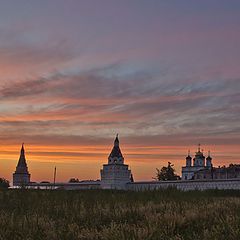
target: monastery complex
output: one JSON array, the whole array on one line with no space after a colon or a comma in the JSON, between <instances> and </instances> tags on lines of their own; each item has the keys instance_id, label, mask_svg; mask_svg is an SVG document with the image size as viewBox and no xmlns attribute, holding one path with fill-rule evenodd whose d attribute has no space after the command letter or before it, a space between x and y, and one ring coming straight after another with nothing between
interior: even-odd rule
<instances>
[{"instance_id":1,"label":"monastery complex","mask_svg":"<svg viewBox=\"0 0 240 240\"><path fill-rule=\"evenodd\" d=\"M105 163L100 171L101 180L95 181L86 181L62 183L56 183L44 182L39 183L31 182L30 177L31 176L28 169L25 155L24 144L22 147L19 160L17 164L16 170L13 174L13 187L17 188L21 187L32 188L37 188L56 189L60 188L69 190L80 189L110 189L133 190L139 191L142 190L151 190L172 187L185 191L189 190L224 189L240 189L240 165L236 165L232 164L227 167L214 167L212 161L213 160L209 153L207 157L205 157L199 146L193 159L190 155L190 151L186 159L186 165L182 167L182 176L181 180L171 181L158 181L136 182L133 181L133 176L129 167L125 162L120 147L119 139L117 135L111 152L106 165Z\"/></svg>"}]
</instances>

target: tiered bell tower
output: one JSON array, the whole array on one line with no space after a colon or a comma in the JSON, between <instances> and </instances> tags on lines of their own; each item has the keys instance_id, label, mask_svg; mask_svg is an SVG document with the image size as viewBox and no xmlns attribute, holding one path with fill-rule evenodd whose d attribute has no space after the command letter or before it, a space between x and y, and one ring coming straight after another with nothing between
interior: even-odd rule
<instances>
[{"instance_id":1,"label":"tiered bell tower","mask_svg":"<svg viewBox=\"0 0 240 240\"><path fill-rule=\"evenodd\" d=\"M128 165L124 164L124 158L121 152L119 144L119 139L117 134L114 144L113 148L108 158L108 164L104 164L103 167L100 172L101 174L101 188L106 189L126 189L126 183L132 182L131 181L131 170L128 169Z\"/></svg>"},{"instance_id":2,"label":"tiered bell tower","mask_svg":"<svg viewBox=\"0 0 240 240\"><path fill-rule=\"evenodd\" d=\"M24 144L22 144L22 147L19 160L17 165L15 173L13 175L13 186L23 186L30 183L30 175L28 171L27 163L26 162L25 153Z\"/></svg>"}]
</instances>

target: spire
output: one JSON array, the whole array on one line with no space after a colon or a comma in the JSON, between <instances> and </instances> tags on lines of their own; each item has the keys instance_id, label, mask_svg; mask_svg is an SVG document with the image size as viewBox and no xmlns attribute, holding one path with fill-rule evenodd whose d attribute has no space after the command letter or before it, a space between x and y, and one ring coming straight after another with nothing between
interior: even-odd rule
<instances>
[{"instance_id":1,"label":"spire","mask_svg":"<svg viewBox=\"0 0 240 240\"><path fill-rule=\"evenodd\" d=\"M186 158L187 159L191 159L190 152L190 150L188 150L188 154Z\"/></svg>"},{"instance_id":2,"label":"spire","mask_svg":"<svg viewBox=\"0 0 240 240\"><path fill-rule=\"evenodd\" d=\"M27 165L25 155L24 143L23 142L22 146L19 159L17 166L17 168L22 168L20 169L25 168L27 169Z\"/></svg>"},{"instance_id":3,"label":"spire","mask_svg":"<svg viewBox=\"0 0 240 240\"><path fill-rule=\"evenodd\" d=\"M199 142L198 147L198 152L200 152L201 144Z\"/></svg>"},{"instance_id":4,"label":"spire","mask_svg":"<svg viewBox=\"0 0 240 240\"><path fill-rule=\"evenodd\" d=\"M119 145L119 141L118 134L117 134L115 139L113 148L109 156L109 163L123 163L124 158L123 158Z\"/></svg>"},{"instance_id":5,"label":"spire","mask_svg":"<svg viewBox=\"0 0 240 240\"><path fill-rule=\"evenodd\" d=\"M21 154L21 155L25 155L24 144L25 143L22 143Z\"/></svg>"},{"instance_id":6,"label":"spire","mask_svg":"<svg viewBox=\"0 0 240 240\"><path fill-rule=\"evenodd\" d=\"M210 151L208 151L208 155L207 159L211 160L212 159L210 153Z\"/></svg>"},{"instance_id":7,"label":"spire","mask_svg":"<svg viewBox=\"0 0 240 240\"><path fill-rule=\"evenodd\" d=\"M199 142L198 147L198 151L197 151L195 156L203 156L203 148L201 151L201 145Z\"/></svg>"},{"instance_id":8,"label":"spire","mask_svg":"<svg viewBox=\"0 0 240 240\"><path fill-rule=\"evenodd\" d=\"M114 142L114 146L119 147L119 139L118 138L119 134L117 134Z\"/></svg>"}]
</instances>

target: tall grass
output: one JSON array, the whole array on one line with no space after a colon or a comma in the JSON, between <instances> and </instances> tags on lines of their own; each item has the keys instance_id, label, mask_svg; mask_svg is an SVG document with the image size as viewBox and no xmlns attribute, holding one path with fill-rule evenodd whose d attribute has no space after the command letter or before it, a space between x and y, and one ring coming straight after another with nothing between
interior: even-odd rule
<instances>
[{"instance_id":1,"label":"tall grass","mask_svg":"<svg viewBox=\"0 0 240 240\"><path fill-rule=\"evenodd\" d=\"M183 192L174 189L140 192L110 191L97 190L75 191L62 191L18 190L0 191L0 239L7 240L29 239L40 240L44 239L53 240L76 239L107 239L111 240L116 239L179 239L215 239L219 240L224 239L240 239L240 191L217 191L217 190L201 192L195 191L187 192Z\"/></svg>"}]
</instances>

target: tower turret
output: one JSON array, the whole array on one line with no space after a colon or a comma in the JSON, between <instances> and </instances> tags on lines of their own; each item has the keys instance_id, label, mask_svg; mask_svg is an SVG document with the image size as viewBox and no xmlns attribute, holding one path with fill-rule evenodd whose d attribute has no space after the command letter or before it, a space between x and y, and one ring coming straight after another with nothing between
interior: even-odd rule
<instances>
[{"instance_id":1,"label":"tower turret","mask_svg":"<svg viewBox=\"0 0 240 240\"><path fill-rule=\"evenodd\" d=\"M206 167L211 168L212 164L212 157L210 155L210 151L208 151L208 157L206 159Z\"/></svg>"},{"instance_id":2,"label":"tower turret","mask_svg":"<svg viewBox=\"0 0 240 240\"><path fill-rule=\"evenodd\" d=\"M100 172L101 174L101 187L104 189L126 189L127 185L126 184L131 182L132 180L133 182L133 178L131 175L131 170L129 170L128 165L124 164L124 158L121 152L119 145L119 142L118 133L114 141L114 145L110 154L108 158L108 164L104 164L103 167Z\"/></svg>"},{"instance_id":3,"label":"tower turret","mask_svg":"<svg viewBox=\"0 0 240 240\"><path fill-rule=\"evenodd\" d=\"M190 149L188 152L188 156L186 158L186 167L191 167L192 163L192 157L190 155Z\"/></svg>"},{"instance_id":4,"label":"tower turret","mask_svg":"<svg viewBox=\"0 0 240 240\"><path fill-rule=\"evenodd\" d=\"M27 163L26 162L25 153L24 144L22 144L22 146L18 163L16 169L15 173L13 175L13 186L22 186L27 184L30 183L30 175L28 171Z\"/></svg>"}]
</instances>

